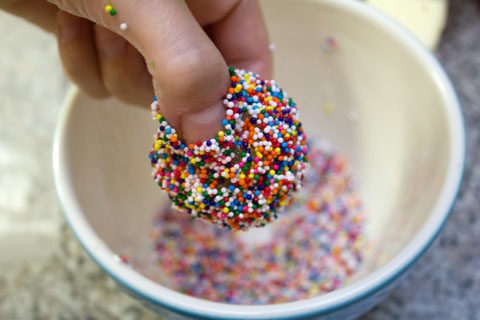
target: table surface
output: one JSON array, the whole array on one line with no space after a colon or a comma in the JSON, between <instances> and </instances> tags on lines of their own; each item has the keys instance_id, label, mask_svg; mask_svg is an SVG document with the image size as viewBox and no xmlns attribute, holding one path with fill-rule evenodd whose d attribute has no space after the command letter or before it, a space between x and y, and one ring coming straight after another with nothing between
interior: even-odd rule
<instances>
[{"instance_id":1,"label":"table surface","mask_svg":"<svg viewBox=\"0 0 480 320\"><path fill-rule=\"evenodd\" d=\"M62 72L58 58L54 38L20 20L0 12L0 30L4 30L0 44L0 92L3 100L0 110L0 319L71 319L84 318L107 319L157 319L155 315L119 290L114 282L105 275L84 253L63 223L55 193L51 165L52 140L59 110L69 85ZM467 140L467 163L463 184L450 218L439 236L428 251L411 269L403 281L386 300L362 318L366 320L411 319L477 319L480 315L480 221L477 209L480 203L480 104L480 20L480 7L476 0L451 0L447 27L436 54L446 70L458 92L465 117Z\"/></svg>"}]
</instances>

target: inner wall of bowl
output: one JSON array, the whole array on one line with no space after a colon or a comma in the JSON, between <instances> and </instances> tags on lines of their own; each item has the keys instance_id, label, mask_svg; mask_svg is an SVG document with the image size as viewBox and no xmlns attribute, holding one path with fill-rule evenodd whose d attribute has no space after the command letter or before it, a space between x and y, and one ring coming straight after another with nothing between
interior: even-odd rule
<instances>
[{"instance_id":1,"label":"inner wall of bowl","mask_svg":"<svg viewBox=\"0 0 480 320\"><path fill-rule=\"evenodd\" d=\"M388 33L362 18L341 11L336 6L320 6L313 1L300 2L273 0L262 2L275 50L275 79L298 103L307 134L312 138L325 140L335 149L347 155L357 179L368 215L367 235L372 245L360 270L354 278L358 279L377 269L394 256L414 237L428 217L444 180L450 145L443 103L428 71L401 45L389 37ZM71 173L73 187L83 212L97 234L115 253L127 255L137 270L149 276L160 273L151 262L152 243L149 235L152 229L154 215L168 201L152 180L147 156L156 128L147 110L126 105L115 100L98 101L79 95L74 101L68 121L67 141L68 167ZM333 38L338 45L333 48L325 48L327 38Z\"/></svg>"},{"instance_id":2,"label":"inner wall of bowl","mask_svg":"<svg viewBox=\"0 0 480 320\"><path fill-rule=\"evenodd\" d=\"M320 1L286 1L268 0L262 2L275 52L275 77L278 81L298 103L301 109L301 118L309 135L326 140L335 149L347 155L354 174L357 178L368 216L367 235L371 244L365 263L353 279L363 276L378 268L398 253L415 235L427 219L442 187L449 158L450 144L444 102L429 70L401 43L382 26L363 17L346 12L339 6L319 5Z\"/></svg>"}]
</instances>

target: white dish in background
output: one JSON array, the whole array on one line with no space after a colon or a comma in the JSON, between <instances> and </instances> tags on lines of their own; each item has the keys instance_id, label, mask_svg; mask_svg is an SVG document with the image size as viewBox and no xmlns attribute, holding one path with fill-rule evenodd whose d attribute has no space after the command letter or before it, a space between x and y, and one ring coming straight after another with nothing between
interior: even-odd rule
<instances>
[{"instance_id":1,"label":"white dish in background","mask_svg":"<svg viewBox=\"0 0 480 320\"><path fill-rule=\"evenodd\" d=\"M448 12L448 0L409 0L405 1L391 0L364 0L369 4L378 9L384 12L400 22L405 27L409 30L425 45L431 50L435 50L440 41L441 35L445 26Z\"/></svg>"},{"instance_id":2,"label":"white dish in background","mask_svg":"<svg viewBox=\"0 0 480 320\"><path fill-rule=\"evenodd\" d=\"M440 230L456 197L463 171L465 143L462 118L456 96L449 81L434 57L408 33L383 15L360 2L346 0L292 1L269 0L262 3L275 48L276 80L298 103L304 125L309 136L321 137L349 158L360 183L360 189L368 214L367 235L371 242L371 248L357 274L342 289L310 299L275 305L249 306L216 303L183 295L150 280L144 275L152 272L149 237L153 217L161 202L165 200L152 180L147 156L156 127L147 109L134 108L114 100L96 101L74 91L68 97L59 125L55 144L54 165L57 188L67 221L84 248L101 267L132 294L162 314L179 313L173 317L231 319L302 319L310 316L346 319L358 316L380 301L399 280L404 272L423 254ZM113 259L116 253L127 254L135 270Z\"/></svg>"}]
</instances>

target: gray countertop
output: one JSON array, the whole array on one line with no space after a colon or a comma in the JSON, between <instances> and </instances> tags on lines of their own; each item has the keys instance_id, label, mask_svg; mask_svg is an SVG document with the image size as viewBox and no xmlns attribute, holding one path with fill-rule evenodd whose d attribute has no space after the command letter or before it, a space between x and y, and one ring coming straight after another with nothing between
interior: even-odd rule
<instances>
[{"instance_id":1,"label":"gray countertop","mask_svg":"<svg viewBox=\"0 0 480 320\"><path fill-rule=\"evenodd\" d=\"M56 200L51 169L51 153L54 128L60 106L68 87L59 65L54 38L21 21L0 12L0 29L4 30L0 44L0 91L2 98L0 115L0 319L158 319L155 315L119 290L114 282L105 275L84 253L63 223ZM451 0L448 23L437 55L457 89L465 117L467 140L467 162L464 181L456 204L446 225L432 246L410 270L403 281L386 300L362 318L366 320L411 319L480 319L480 220L478 210L480 203L480 103L480 43L480 4L474 0Z\"/></svg>"}]
</instances>

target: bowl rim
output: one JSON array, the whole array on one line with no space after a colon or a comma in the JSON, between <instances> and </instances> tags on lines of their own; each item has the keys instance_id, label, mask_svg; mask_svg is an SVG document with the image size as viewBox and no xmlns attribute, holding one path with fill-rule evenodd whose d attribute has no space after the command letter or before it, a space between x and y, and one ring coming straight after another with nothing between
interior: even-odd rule
<instances>
[{"instance_id":1,"label":"bowl rim","mask_svg":"<svg viewBox=\"0 0 480 320\"><path fill-rule=\"evenodd\" d=\"M67 95L60 115L55 134L53 153L53 169L56 188L61 208L68 225L83 248L102 269L120 284L129 290L131 294L156 306L163 307L184 315L212 319L297 319L315 315L324 315L354 304L391 285L425 252L437 236L445 223L452 209L460 188L465 166L465 129L460 104L450 81L437 60L418 40L395 21L364 3L350 0L304 0L308 2L322 3L358 15L364 16L380 26L410 50L421 63L425 65L438 89L446 106L445 111L450 130L449 135L451 142L450 159L442 189L428 219L417 234L400 252L384 265L374 272L344 287L323 295L293 302L271 305L246 306L214 302L188 296L162 286L147 278L124 264L116 262L113 258L114 254L96 234L88 223L74 194L66 162L68 156L65 152L66 138L69 120L77 98L81 95L77 88L72 87Z\"/></svg>"}]
</instances>

